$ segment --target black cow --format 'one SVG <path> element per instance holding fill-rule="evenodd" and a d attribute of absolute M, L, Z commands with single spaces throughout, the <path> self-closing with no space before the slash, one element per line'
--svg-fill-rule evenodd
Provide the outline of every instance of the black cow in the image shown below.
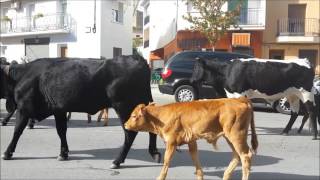
<path fill-rule="evenodd" d="M 16 110 L 16 105 L 14 101 L 13 93 L 13 89 L 11 88 L 0 88 L 0 99 L 6 99 L 6 109 L 8 113 L 3 119 L 1 122 L 2 127 L 3 126 L 6 126 L 10 119 L 13 115 Z M 3 76 L 0 74 L 0 82 L 1 87 L 8 86 L 8 84 Z M 6 59 L 7 58 L 2 57 L 0 59 L 0 65 L 10 65 L 9 61 L 8 63 Z M 29 120 L 28 127 L 29 129 L 33 129 L 35 121 L 33 121 L 35 120 L 30 118 Z M 16 61 L 12 61 L 11 64 L 17 64 L 17 62 Z M 6 89 L 6 91 L 1 91 L 1 89 Z M 3 81 L 1 78 L 4 78 Z"/>
<path fill-rule="evenodd" d="M 297 117 L 299 110 L 299 99 L 303 102 L 309 115 L 313 129 L 313 139 L 317 139 L 317 126 L 315 117 L 314 96 L 311 92 L 311 89 L 313 84 L 314 72 L 307 59 L 288 60 L 284 61 L 278 60 L 246 59 L 240 59 L 231 61 L 211 60 L 199 58 L 196 62 L 191 80 L 192 83 L 205 83 L 214 86 L 222 97 L 226 96 L 231 97 L 247 96 L 249 98 L 263 98 L 270 101 L 274 101 L 283 97 L 287 97 L 292 111 L 290 120 L 283 132 L 284 133 L 288 133 Z"/>
<path fill-rule="evenodd" d="M 11 86 L 14 86 L 14 99 L 17 105 L 16 122 L 13 138 L 3 155 L 3 159 L 11 159 L 19 138 L 27 124 L 27 118 L 34 118 L 38 120 L 42 120 L 53 114 L 56 122 L 56 129 L 61 141 L 61 148 L 58 160 L 67 160 L 69 150 L 66 137 L 67 125 L 66 112 L 83 112 L 93 114 L 106 107 L 111 107 L 115 109 L 123 125 L 129 117 L 131 112 L 135 106 L 141 103 L 148 103 L 153 101 L 151 93 L 150 80 L 150 71 L 147 63 L 141 56 L 119 56 L 119 57 L 105 60 L 94 59 L 64 58 L 47 58 L 41 59 L 25 64 L 21 64 L 13 66 L 1 66 L 1 74 L 6 76 Z M 111 168 L 118 168 L 124 161 L 138 132 L 130 131 L 124 129 L 125 139 L 123 146 L 118 156 L 113 162 Z M 156 135 L 150 132 L 149 152 L 155 160 L 159 162 L 161 154 L 157 151 L 156 144 Z"/>
<path fill-rule="evenodd" d="M 10 98 L 9 93 L 10 95 L 10 91 L 9 90 L 5 91 L 3 91 L 3 88 L 0 88 L 0 99 L 6 99 L 6 109 L 8 113 L 7 116 L 5 116 L 1 123 L 2 125 L 6 125 L 7 123 L 13 115 L 16 109 L 15 104 L 13 98 Z M 0 65 L 10 65 L 9 61 L 8 63 L 6 59 L 7 58 L 2 57 L 0 59 Z M 5 82 L 4 77 L 1 73 L 0 76 L 0 86 L 3 87 L 7 85 Z"/>

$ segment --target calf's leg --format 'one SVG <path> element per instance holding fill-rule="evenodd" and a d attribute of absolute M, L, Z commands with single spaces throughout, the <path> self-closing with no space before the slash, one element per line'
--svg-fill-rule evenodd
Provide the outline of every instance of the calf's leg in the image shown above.
<path fill-rule="evenodd" d="M 238 154 L 235 150 L 231 142 L 226 138 L 225 138 L 231 148 L 233 152 L 233 157 L 227 168 L 224 173 L 223 178 L 223 180 L 229 180 L 233 172 L 237 166 L 240 160 L 240 158 Z"/>
<path fill-rule="evenodd" d="M 101 110 L 98 116 L 97 122 L 100 122 L 102 118 L 103 120 L 104 118 L 104 122 L 103 126 L 107 126 L 108 124 L 108 108 L 104 108 L 106 109 Z"/>
<path fill-rule="evenodd" d="M 244 137 L 235 137 L 231 139 L 229 139 L 233 146 L 235 150 L 240 157 L 241 162 L 242 166 L 242 180 L 248 180 L 250 172 L 251 164 L 252 153 L 250 152 L 249 147 L 247 143 L 247 135 L 242 136 Z"/>
<path fill-rule="evenodd" d="M 165 179 L 167 175 L 168 170 L 170 163 L 171 160 L 176 149 L 176 146 L 172 144 L 167 142 L 166 147 L 166 149 L 164 159 L 164 163 L 162 169 L 158 178 L 156 179 L 159 180 L 165 180 Z"/>
<path fill-rule="evenodd" d="M 17 110 L 16 117 L 16 123 L 15 125 L 13 137 L 11 141 L 6 150 L 2 156 L 3 159 L 6 160 L 10 160 L 12 158 L 13 152 L 14 152 L 18 141 L 20 137 L 23 132 L 23 131 L 26 127 L 28 122 L 28 117 L 27 117 L 23 115 L 18 111 Z"/>
<path fill-rule="evenodd" d="M 56 125 L 56 129 L 60 139 L 61 143 L 60 149 L 60 153 L 57 159 L 60 161 L 64 160 L 68 160 L 68 153 L 69 151 L 66 137 L 67 129 L 67 120 L 66 113 L 58 113 L 54 114 Z"/>
<path fill-rule="evenodd" d="M 108 126 L 108 108 L 105 108 L 103 111 L 103 116 L 102 117 L 104 120 L 104 126 Z"/>
<path fill-rule="evenodd" d="M 203 180 L 203 173 L 200 162 L 198 158 L 197 144 L 196 141 L 194 141 L 188 144 L 189 150 L 189 152 L 192 158 L 193 162 L 196 167 L 196 170 L 197 180 Z"/>

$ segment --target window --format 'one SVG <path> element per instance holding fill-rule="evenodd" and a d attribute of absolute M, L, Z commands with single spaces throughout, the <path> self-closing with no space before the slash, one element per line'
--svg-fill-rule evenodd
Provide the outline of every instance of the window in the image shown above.
<path fill-rule="evenodd" d="M 8 12 L 8 8 L 4 8 L 0 11 L 2 11 L 1 16 L 2 17 L 6 16 Z"/>
<path fill-rule="evenodd" d="M 122 54 L 122 48 L 113 47 L 113 57 L 121 56 Z"/>
<path fill-rule="evenodd" d="M 6 53 L 7 46 L 0 46 L 0 57 L 6 56 L 5 55 L 5 51 Z"/>
<path fill-rule="evenodd" d="M 254 50 L 250 47 L 234 47 L 232 51 L 233 52 L 241 54 L 245 54 L 249 55 L 254 56 Z"/>
<path fill-rule="evenodd" d="M 123 3 L 119 2 L 118 5 L 118 9 L 112 9 L 112 21 L 114 22 L 123 23 Z"/>
<path fill-rule="evenodd" d="M 193 9 L 192 2 L 191 4 L 190 0 L 188 0 L 187 3 L 187 12 L 191 12 Z"/>
<path fill-rule="evenodd" d="M 139 11 L 136 11 L 137 15 L 136 13 L 136 27 L 141 28 L 143 27 L 143 12 Z"/>
<path fill-rule="evenodd" d="M 185 53 L 183 54 L 177 54 L 177 55 L 172 57 L 170 61 L 172 61 L 171 66 L 171 67 L 178 68 L 183 68 L 188 69 L 192 71 L 195 62 L 195 58 L 199 56 L 198 54 L 194 53 Z M 173 60 L 174 58 L 174 62 Z"/>

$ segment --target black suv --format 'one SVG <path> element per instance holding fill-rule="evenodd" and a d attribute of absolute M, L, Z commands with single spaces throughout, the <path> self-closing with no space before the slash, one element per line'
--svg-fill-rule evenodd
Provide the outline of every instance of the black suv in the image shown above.
<path fill-rule="evenodd" d="M 198 51 L 197 51 L 185 51 L 176 54 L 169 59 L 164 68 L 161 75 L 163 80 L 159 85 L 159 89 L 161 93 L 167 94 L 174 95 L 177 102 L 190 101 L 198 99 L 209 98 L 216 98 L 216 92 L 214 87 L 207 85 L 203 84 L 200 88 L 194 87 L 196 86 L 191 85 L 190 80 L 193 71 L 195 60 L 198 57 L 209 59 L 215 59 L 224 60 L 228 61 L 232 59 L 243 58 L 252 58 L 252 56 L 242 54 L 223 52 Z"/>

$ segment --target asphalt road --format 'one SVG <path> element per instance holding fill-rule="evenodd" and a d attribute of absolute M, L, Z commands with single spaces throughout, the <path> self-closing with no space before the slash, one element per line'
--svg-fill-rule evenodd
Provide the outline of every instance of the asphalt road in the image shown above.
<path fill-rule="evenodd" d="M 5 161 L 1 159 L 1 179 L 87 179 L 154 179 L 159 175 L 162 165 L 153 162 L 147 151 L 148 143 L 148 133 L 139 133 L 127 158 L 121 169 L 113 170 L 107 169 L 118 152 L 124 138 L 124 136 L 115 112 L 111 110 L 110 115 L 109 126 L 103 128 L 101 123 L 96 123 L 94 115 L 92 124 L 86 123 L 86 114 L 74 113 L 70 122 L 67 135 L 70 151 L 70 160 L 62 162 L 56 160 L 59 150 L 60 142 L 54 126 L 54 121 L 51 117 L 37 124 L 33 130 L 26 129 L 19 141 L 13 160 Z M 290 180 L 319 180 L 319 158 L 320 140 L 311 140 L 307 124 L 300 135 L 296 134 L 297 129 L 300 124 L 302 117 L 299 118 L 289 136 L 278 135 L 289 120 L 289 116 L 271 112 L 255 111 L 256 127 L 259 141 L 258 154 L 254 156 L 252 169 L 250 178 L 260 180 Z M 221 179 L 225 170 L 231 159 L 231 150 L 223 138 L 218 141 L 219 151 L 214 151 L 211 145 L 202 140 L 198 141 L 199 154 L 206 179 Z M 168 179 L 195 179 L 193 163 L 185 145 L 180 147 L 181 152 L 175 152 L 168 174 Z M 1 154 L 3 153 L 13 135 L 14 119 L 5 127 L 1 127 Z M 152 88 L 154 100 L 161 104 L 173 102 L 173 97 L 160 94 L 156 88 Z M 241 179 L 241 166 L 238 166 L 231 179 Z M 164 151 L 164 142 L 158 137 L 158 147 L 163 154 Z M 3 101 L 0 108 L 4 110 Z"/>

